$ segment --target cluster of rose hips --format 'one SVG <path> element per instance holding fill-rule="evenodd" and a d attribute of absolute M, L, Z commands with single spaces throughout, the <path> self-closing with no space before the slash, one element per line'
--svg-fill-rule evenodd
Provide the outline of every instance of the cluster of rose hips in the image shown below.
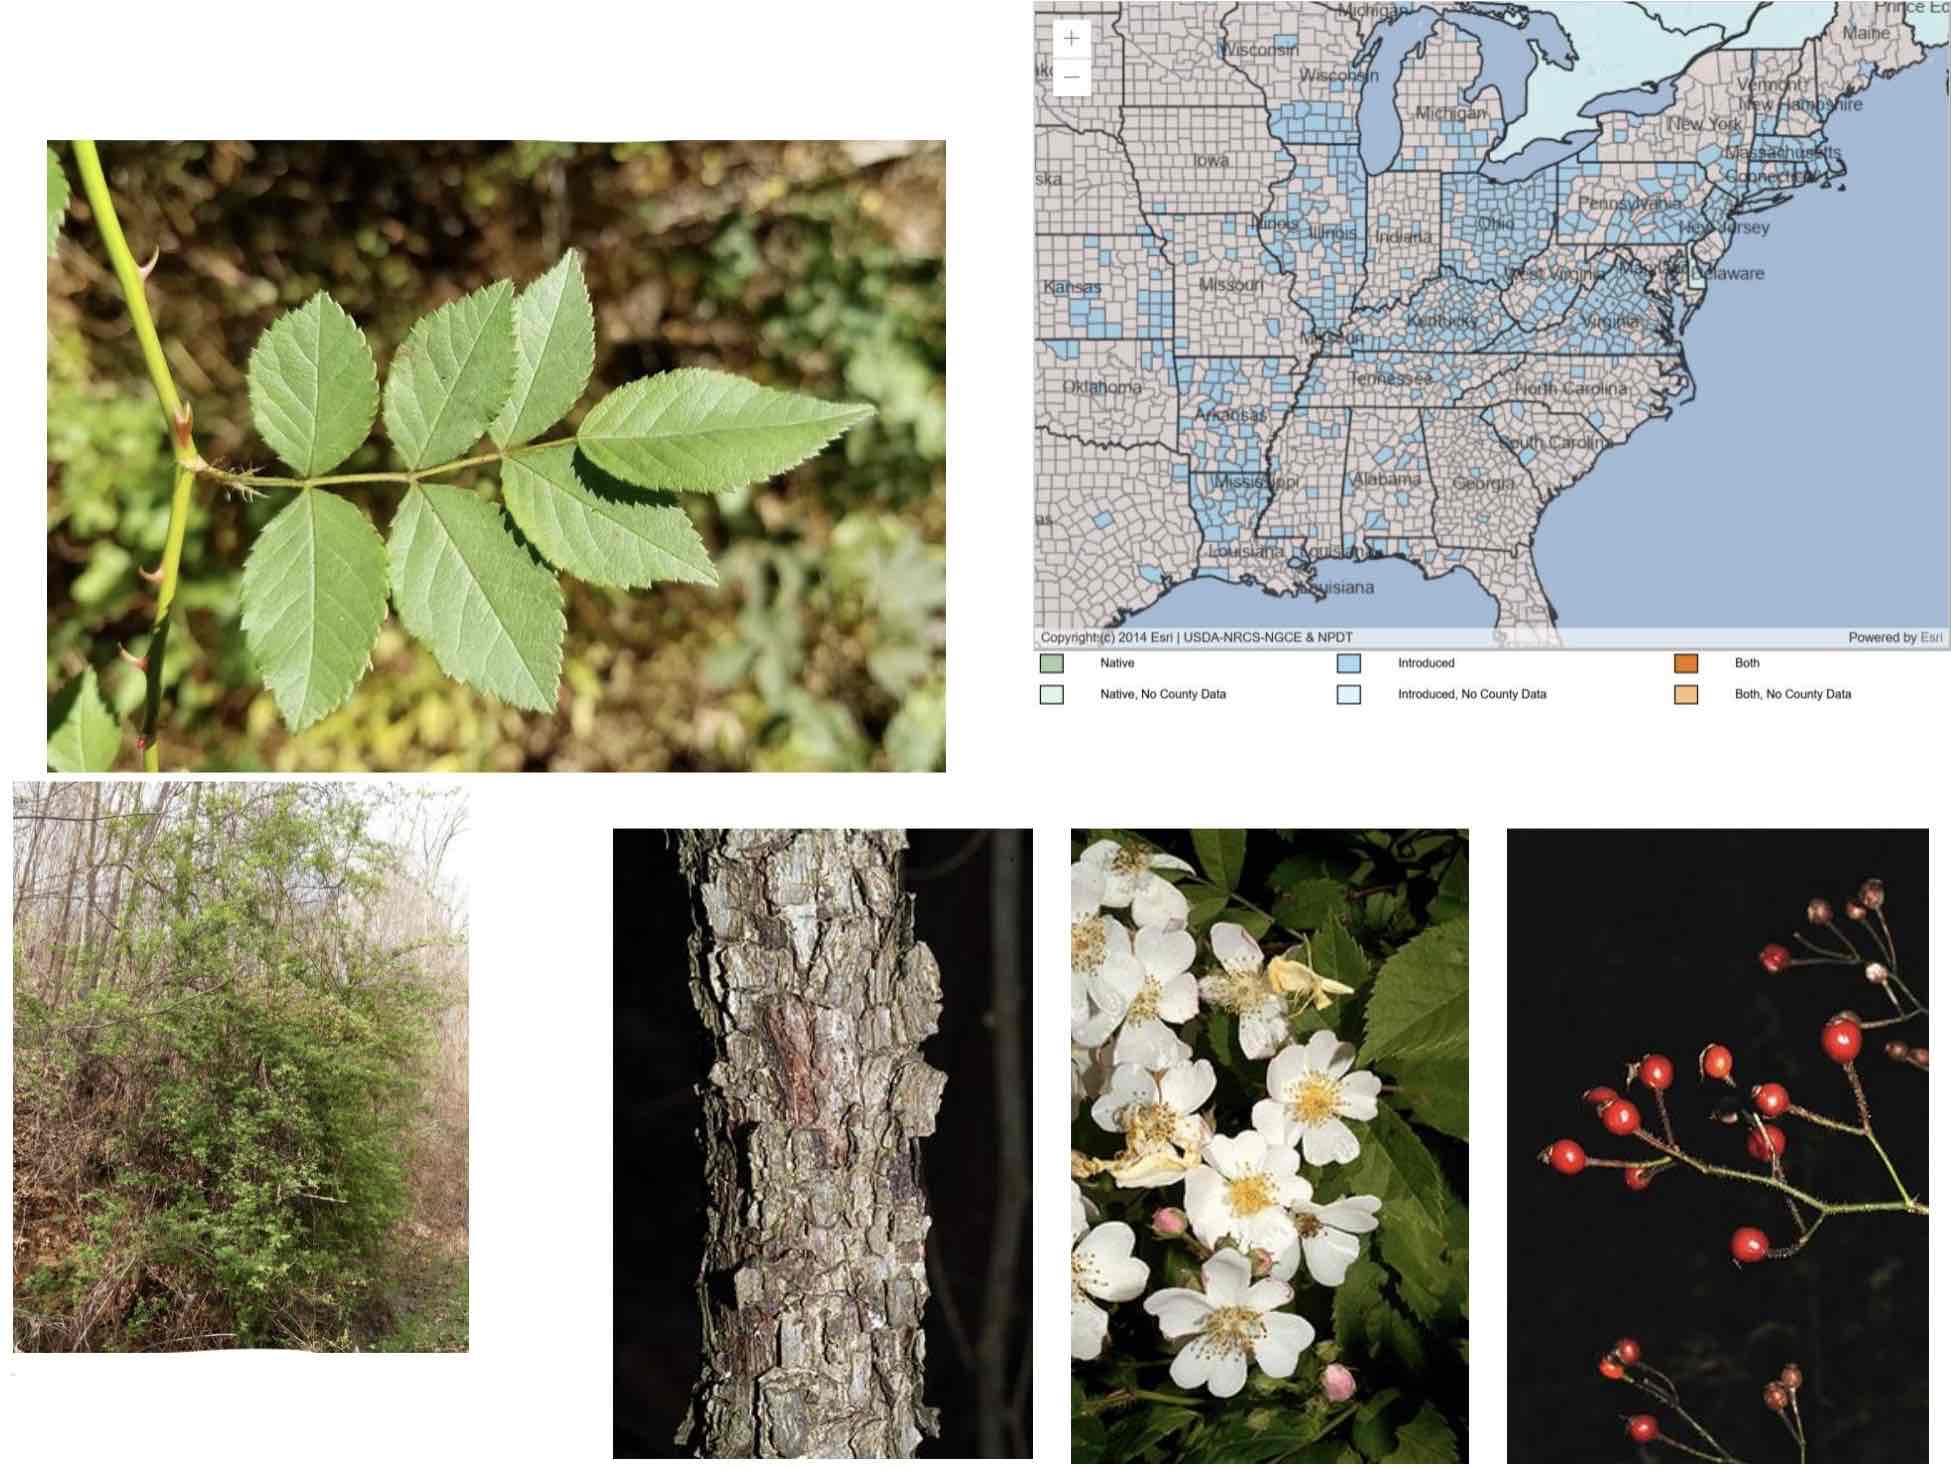
<path fill-rule="evenodd" d="M 1677 1389 L 1670 1378 L 1643 1363 L 1640 1346 L 1633 1338 L 1623 1337 L 1601 1356 L 1597 1367 L 1601 1375 L 1613 1381 L 1624 1380 L 1679 1413 L 1705 1441 L 1719 1449 L 1712 1436 L 1681 1407 Z M 1777 1414 L 1806 1455 L 1806 1444 L 1801 1426 L 1797 1394 L 1805 1379 L 1799 1367 L 1791 1361 L 1763 1388 L 1763 1404 Z M 1626 1435 L 1637 1444 L 1664 1442 L 1696 1457 L 1708 1457 L 1665 1436 L 1655 1415 L 1641 1412 L 1624 1418 Z"/>

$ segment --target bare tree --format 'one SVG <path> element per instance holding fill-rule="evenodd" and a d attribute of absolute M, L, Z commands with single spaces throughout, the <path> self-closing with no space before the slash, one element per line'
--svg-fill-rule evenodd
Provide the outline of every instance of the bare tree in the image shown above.
<path fill-rule="evenodd" d="M 912 935 L 912 905 L 899 879 L 905 840 L 899 832 L 712 830 L 682 834 L 679 856 L 696 898 L 690 991 L 717 1058 L 703 1095 L 708 1234 L 697 1287 L 706 1343 L 701 1375 L 677 1441 L 702 1457 L 912 1458 L 924 1433 L 936 1433 L 935 1413 L 922 1405 L 928 1213 L 916 1140 L 932 1133 L 945 1077 L 919 1057 L 918 1044 L 937 1029 L 941 991 L 936 960 Z"/>

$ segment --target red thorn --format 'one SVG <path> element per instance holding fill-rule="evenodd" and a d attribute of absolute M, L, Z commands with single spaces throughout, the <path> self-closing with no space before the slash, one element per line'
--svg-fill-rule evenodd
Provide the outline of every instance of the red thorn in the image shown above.
<path fill-rule="evenodd" d="M 139 276 L 146 282 L 158 262 L 161 249 L 157 247 L 152 249 L 152 253 L 148 260 L 139 267 Z"/>
<path fill-rule="evenodd" d="M 118 655 L 125 662 L 146 673 L 149 667 L 146 656 L 139 656 L 131 654 L 126 647 L 118 645 Z"/>

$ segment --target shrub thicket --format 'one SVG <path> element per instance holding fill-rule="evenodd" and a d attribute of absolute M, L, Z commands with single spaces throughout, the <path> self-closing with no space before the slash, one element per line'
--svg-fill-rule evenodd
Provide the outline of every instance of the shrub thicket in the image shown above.
<path fill-rule="evenodd" d="M 15 936 L 16 1344 L 25 1349 L 141 1349 L 241 1345 L 352 1347 L 393 1330 L 394 1229 L 409 1212 L 408 1159 L 422 1152 L 441 1016 L 461 998 L 427 955 L 445 940 L 385 933 L 372 910 L 398 876 L 396 846 L 375 836 L 372 804 L 342 787 L 184 785 L 104 813 L 98 788 L 70 787 L 60 795 L 95 789 L 95 810 L 52 839 L 16 829 L 16 872 L 25 844 L 85 844 L 88 861 L 27 862 L 28 897 Z M 29 809 L 20 824 L 64 819 Z"/>

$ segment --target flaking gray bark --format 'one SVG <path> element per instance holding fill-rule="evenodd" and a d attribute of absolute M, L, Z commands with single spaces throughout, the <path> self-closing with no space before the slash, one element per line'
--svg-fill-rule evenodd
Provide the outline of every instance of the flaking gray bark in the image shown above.
<path fill-rule="evenodd" d="M 921 1185 L 918 1139 L 931 1135 L 945 1077 L 919 1057 L 918 1044 L 937 1029 L 940 977 L 932 954 L 912 938 L 911 903 L 900 884 L 901 833 L 832 831 L 694 831 L 680 838 L 681 859 L 695 896 L 691 991 L 717 1057 L 703 1093 L 708 1232 L 698 1285 L 704 1325 L 704 1366 L 677 1442 L 703 1457 L 910 1458 L 936 1418 L 922 1403 L 928 1207 Z"/>

